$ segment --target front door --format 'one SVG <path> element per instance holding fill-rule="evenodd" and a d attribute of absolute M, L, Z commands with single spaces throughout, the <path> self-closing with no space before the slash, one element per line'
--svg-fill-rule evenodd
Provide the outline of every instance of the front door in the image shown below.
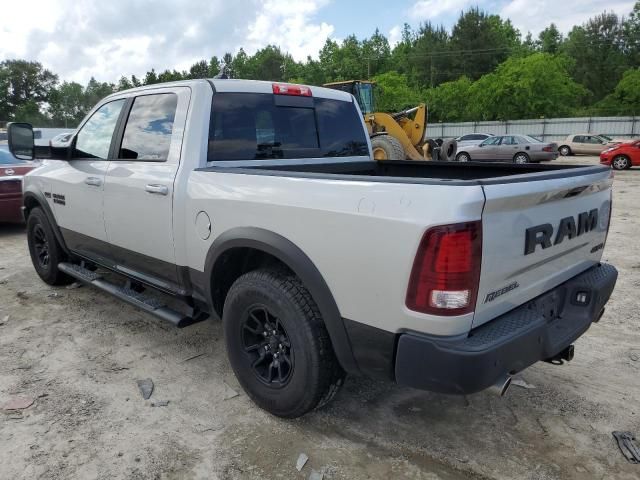
<path fill-rule="evenodd" d="M 103 211 L 103 193 L 105 176 L 109 161 L 108 159 L 116 125 L 125 103 L 125 99 L 117 99 L 101 105 L 80 128 L 74 141 L 71 157 L 68 161 L 59 161 L 62 165 L 50 175 L 51 193 L 56 220 L 68 248 L 80 254 L 101 260 L 108 256 L 108 250 Z"/>
<path fill-rule="evenodd" d="M 500 136 L 495 136 L 487 139 L 481 143 L 477 149 L 474 149 L 472 156 L 472 160 L 497 161 L 497 158 L 499 149 L 499 145 L 502 137 Z"/>
<path fill-rule="evenodd" d="M 110 163 L 105 180 L 104 204 L 106 232 L 111 246 L 111 254 L 117 269 L 163 288 L 173 289 L 178 282 L 175 257 L 173 227 L 173 202 L 174 182 L 179 165 L 183 133 L 190 96 L 190 89 L 182 88 L 161 88 L 132 97 L 126 122 L 119 135 L 116 158 Z"/>

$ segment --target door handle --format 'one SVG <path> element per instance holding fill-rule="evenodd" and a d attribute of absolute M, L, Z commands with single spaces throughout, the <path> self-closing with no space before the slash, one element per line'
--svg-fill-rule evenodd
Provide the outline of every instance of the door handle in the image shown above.
<path fill-rule="evenodd" d="M 169 191 L 168 187 L 164 185 L 154 184 L 147 184 L 145 188 L 145 189 L 148 193 L 162 195 L 167 195 Z"/>
<path fill-rule="evenodd" d="M 92 186 L 101 186 L 102 184 L 102 180 L 98 177 L 87 177 L 84 181 L 85 184 Z"/>

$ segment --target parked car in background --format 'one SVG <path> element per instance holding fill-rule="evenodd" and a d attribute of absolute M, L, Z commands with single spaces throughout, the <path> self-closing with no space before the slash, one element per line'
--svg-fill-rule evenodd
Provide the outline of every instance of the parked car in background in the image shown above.
<path fill-rule="evenodd" d="M 18 159 L 9 151 L 8 145 L 4 144 L 0 146 L 0 222 L 20 223 L 24 221 L 21 211 L 22 201 L 22 176 L 35 168 L 39 164 L 32 162 Z"/>
<path fill-rule="evenodd" d="M 67 132 L 59 134 L 55 136 L 49 140 L 49 146 L 55 148 L 65 148 L 69 146 L 69 143 L 74 133 L 72 130 L 71 132 Z"/>
<path fill-rule="evenodd" d="M 488 138 L 495 136 L 489 133 L 474 133 L 472 134 L 467 134 L 456 138 L 458 149 L 462 146 L 463 147 L 469 145 L 477 145 L 482 142 Z"/>
<path fill-rule="evenodd" d="M 608 138 L 593 134 L 570 134 L 564 141 L 559 143 L 559 153 L 564 156 L 574 155 L 575 154 L 598 155 L 604 150 L 608 148 L 612 145 L 619 142 L 609 140 Z"/>
<path fill-rule="evenodd" d="M 600 155 L 600 163 L 604 165 L 609 165 L 616 170 L 622 170 L 631 168 L 633 166 L 640 166 L 640 139 L 632 142 L 616 144 L 603 151 Z"/>
<path fill-rule="evenodd" d="M 520 163 L 522 164 L 532 162 L 548 161 L 556 159 L 558 155 L 557 143 L 546 143 L 527 135 L 506 135 L 504 136 L 492 136 L 477 145 L 469 145 L 458 147 L 458 152 L 456 156 L 456 161 L 462 162 L 477 161 L 491 161 Z"/>

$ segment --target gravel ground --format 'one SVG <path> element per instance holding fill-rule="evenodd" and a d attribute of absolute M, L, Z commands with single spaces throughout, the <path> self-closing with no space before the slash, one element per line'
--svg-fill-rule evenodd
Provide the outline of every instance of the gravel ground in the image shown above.
<path fill-rule="evenodd" d="M 504 399 L 485 393 L 462 397 L 435 394 L 352 377 L 330 406 L 298 420 L 284 422 L 255 407 L 238 386 L 227 362 L 220 323 L 208 321 L 183 330 L 175 330 L 124 304 L 91 288 L 51 288 L 39 280 L 30 264 L 23 227 L 0 226 L 0 405 L 19 396 L 35 401 L 22 411 L 0 411 L 0 478 L 102 478 L 206 478 L 307 479 L 313 470 L 324 472 L 324 479 L 456 479 L 460 478 L 533 479 L 639 479 L 640 466 L 626 463 L 610 434 L 614 430 L 630 430 L 640 436 L 640 260 L 635 243 L 640 235 L 638 212 L 640 169 L 617 173 L 615 181 L 614 214 L 604 259 L 618 267 L 621 277 L 603 318 L 577 342 L 575 361 L 561 367 L 538 363 L 520 375 L 532 388 L 512 387 Z M 135 381 L 151 377 L 156 385 L 150 400 L 143 401 Z M 302 451 L 310 458 L 300 473 L 294 466 Z M 561 161 L 584 164 L 598 160 L 581 157 Z M 151 405 L 168 399 L 166 407 Z"/>

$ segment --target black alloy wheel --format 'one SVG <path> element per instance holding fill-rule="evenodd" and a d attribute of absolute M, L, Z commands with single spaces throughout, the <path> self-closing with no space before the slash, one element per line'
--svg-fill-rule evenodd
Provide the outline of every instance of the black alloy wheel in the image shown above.
<path fill-rule="evenodd" d="M 294 369 L 294 354 L 290 340 L 284 327 L 280 322 L 279 318 L 269 311 L 265 305 L 257 305 L 250 308 L 242 321 L 242 336 L 241 340 L 244 350 L 250 361 L 253 372 L 262 383 L 273 388 L 281 388 L 287 385 Z"/>

